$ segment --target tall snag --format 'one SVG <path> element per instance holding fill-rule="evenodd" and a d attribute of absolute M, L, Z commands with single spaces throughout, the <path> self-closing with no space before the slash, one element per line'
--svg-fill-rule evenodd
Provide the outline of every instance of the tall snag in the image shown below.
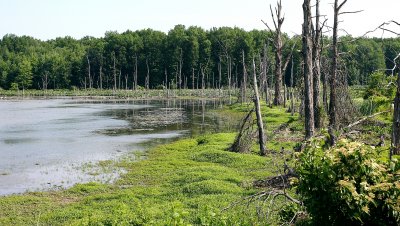
<path fill-rule="evenodd" d="M 336 140 L 334 133 L 334 131 L 337 131 L 339 126 L 338 124 L 337 107 L 338 103 L 337 102 L 337 85 L 338 63 L 338 16 L 340 15 L 340 11 L 343 6 L 348 0 L 345 0 L 339 4 L 339 0 L 334 0 L 334 18 L 332 44 L 332 57 L 331 74 L 330 89 L 329 112 L 329 124 L 330 144 L 333 145 L 335 144 Z"/>
<path fill-rule="evenodd" d="M 257 83 L 256 68 L 254 58 L 253 59 L 253 73 L 254 91 L 255 95 L 253 100 L 255 105 L 257 121 L 258 131 L 259 142 L 260 154 L 262 156 L 266 155 L 266 143 L 265 134 L 264 130 L 262 117 L 261 112 L 260 103 L 260 99 L 258 87 Z"/>
<path fill-rule="evenodd" d="M 313 58 L 313 65 L 314 63 L 313 72 L 313 101 L 315 128 L 321 128 L 321 111 L 320 88 L 321 66 L 320 62 L 321 56 L 321 47 L 322 29 L 320 25 L 320 12 L 319 8 L 320 0 L 316 0 L 316 4 L 315 25 L 315 29 L 313 33 L 313 52 L 312 50 Z"/>
<path fill-rule="evenodd" d="M 283 75 L 282 68 L 282 48 L 283 50 L 282 33 L 281 29 L 284 21 L 284 17 L 282 15 L 282 7 L 281 0 L 277 1 L 277 6 L 275 9 L 275 14 L 273 11 L 271 5 L 270 8 L 271 14 L 273 22 L 275 29 L 274 45 L 275 47 L 275 91 L 274 102 L 273 100 L 274 105 L 281 105 L 283 102 L 283 97 L 281 92 L 282 90 L 282 79 Z M 267 27 L 270 31 L 272 31 L 271 29 L 266 22 L 262 21 Z M 276 20 L 275 18 L 276 15 Z"/>
<path fill-rule="evenodd" d="M 312 51 L 313 45 L 311 31 L 312 33 L 311 11 L 310 0 L 304 0 L 303 7 L 304 22 L 303 25 L 302 38 L 303 46 L 302 51 L 304 64 L 303 68 L 304 72 L 304 101 L 305 123 L 306 139 L 311 138 L 314 133 L 314 119 L 313 88 L 313 62 Z"/>

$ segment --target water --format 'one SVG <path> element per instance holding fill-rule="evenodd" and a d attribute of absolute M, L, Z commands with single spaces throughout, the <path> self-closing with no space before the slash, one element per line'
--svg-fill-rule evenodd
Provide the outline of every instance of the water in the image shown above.
<path fill-rule="evenodd" d="M 93 173 L 87 166 L 103 160 L 117 159 L 133 151 L 140 151 L 149 145 L 166 142 L 179 137 L 207 132 L 228 131 L 235 129 L 237 121 L 208 110 L 220 107 L 222 103 L 218 101 L 207 102 L 203 100 L 136 101 L 107 101 L 76 99 L 55 99 L 51 100 L 24 100 L 0 101 L 0 195 L 5 195 L 24 192 L 71 186 L 76 183 L 94 181 L 111 182 L 116 179 L 123 169 L 114 169 L 109 172 Z"/>

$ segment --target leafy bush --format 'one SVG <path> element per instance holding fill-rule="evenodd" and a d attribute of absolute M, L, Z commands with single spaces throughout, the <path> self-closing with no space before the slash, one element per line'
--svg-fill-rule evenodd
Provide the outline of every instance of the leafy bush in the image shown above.
<path fill-rule="evenodd" d="M 370 115 L 377 112 L 387 110 L 390 106 L 393 101 L 393 99 L 389 99 L 388 97 L 382 96 L 372 96 L 365 100 L 364 100 L 360 108 L 360 112 L 364 115 Z"/>
<path fill-rule="evenodd" d="M 391 85 L 388 76 L 386 75 L 382 72 L 376 72 L 371 75 L 368 83 L 368 87 L 365 92 L 364 97 L 364 99 L 367 99 L 373 96 L 382 96 L 386 97 L 390 99 L 393 99 L 395 94 L 395 86 Z"/>
<path fill-rule="evenodd" d="M 400 222 L 400 186 L 398 166 L 397 161 L 387 165 L 378 162 L 376 153 L 373 148 L 357 143 L 350 143 L 344 140 L 336 147 L 326 151 L 316 146 L 308 148 L 300 154 L 299 159 L 300 161 L 297 170 L 299 174 L 299 184 L 297 188 L 299 193 L 303 196 L 304 204 L 315 223 L 319 225 L 398 225 Z"/>

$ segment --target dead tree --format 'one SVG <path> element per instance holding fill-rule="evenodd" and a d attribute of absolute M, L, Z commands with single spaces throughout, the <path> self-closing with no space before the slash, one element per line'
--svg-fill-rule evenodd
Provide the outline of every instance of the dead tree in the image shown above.
<path fill-rule="evenodd" d="M 330 144 L 333 145 L 336 143 L 335 138 L 334 131 L 337 131 L 339 126 L 338 124 L 337 107 L 338 104 L 336 99 L 337 95 L 337 85 L 338 63 L 338 25 L 339 21 L 338 20 L 338 16 L 340 15 L 340 11 L 343 6 L 348 0 L 344 0 L 339 5 L 339 0 L 334 0 L 334 15 L 332 45 L 332 57 L 331 74 L 330 89 L 329 112 L 329 124 Z"/>
<path fill-rule="evenodd" d="M 117 89 L 117 85 L 116 70 L 116 61 L 115 52 L 112 52 L 113 62 L 113 71 L 114 85 L 113 90 L 116 90 Z"/>
<path fill-rule="evenodd" d="M 219 57 L 218 68 L 219 77 L 218 80 L 218 88 L 221 93 L 221 84 L 222 74 L 221 61 L 221 57 Z"/>
<path fill-rule="evenodd" d="M 231 93 L 232 77 L 232 64 L 231 57 L 227 56 L 228 66 L 227 64 L 228 73 L 227 71 L 228 79 L 228 87 L 229 97 L 229 101 L 231 101 Z"/>
<path fill-rule="evenodd" d="M 313 99 L 313 63 L 312 58 L 313 60 L 312 51 L 313 46 L 312 39 L 312 28 L 311 11 L 310 0 L 304 0 L 303 7 L 303 11 L 304 19 L 302 37 L 303 46 L 302 51 L 304 64 L 303 68 L 304 72 L 304 101 L 305 123 L 305 129 L 306 133 L 305 135 L 306 139 L 311 138 L 314 134 L 314 111 L 313 106 L 314 108 Z"/>
<path fill-rule="evenodd" d="M 48 84 L 49 82 L 48 77 L 48 73 L 50 72 L 46 71 L 45 70 L 44 76 L 42 78 L 42 89 L 46 91 L 47 91 Z"/>
<path fill-rule="evenodd" d="M 262 64 L 262 68 L 263 78 L 264 76 L 262 87 L 264 87 L 265 96 L 265 100 L 267 104 L 268 102 L 268 74 L 267 76 L 268 68 L 267 51 L 267 46 L 268 45 L 264 44 L 263 53 Z"/>
<path fill-rule="evenodd" d="M 102 66 L 100 63 L 99 72 L 99 76 L 100 90 L 104 89 L 103 88 L 102 73 Z"/>
<path fill-rule="evenodd" d="M 128 74 L 125 74 L 125 90 L 128 90 Z"/>
<path fill-rule="evenodd" d="M 256 68 L 254 58 L 253 59 L 253 73 L 254 91 L 255 95 L 253 100 L 255 105 L 257 121 L 258 131 L 259 142 L 260 154 L 262 156 L 266 155 L 266 141 L 263 123 L 261 112 L 260 103 L 260 99 L 258 87 L 257 83 Z"/>
<path fill-rule="evenodd" d="M 88 74 L 89 86 L 90 90 L 92 88 L 92 84 L 91 71 L 91 67 L 89 57 L 87 54 L 86 59 L 87 57 L 88 69 Z"/>
<path fill-rule="evenodd" d="M 133 86 L 133 90 L 136 90 L 137 88 L 138 82 L 137 78 L 138 80 L 138 58 L 139 57 L 135 56 L 135 62 L 134 71 L 135 69 L 134 73 L 133 84 L 134 82 Z"/>
<path fill-rule="evenodd" d="M 247 114 L 241 122 L 239 128 L 239 132 L 236 137 L 233 143 L 228 149 L 229 151 L 241 153 L 249 152 L 252 144 L 253 130 L 252 124 L 253 125 L 252 115 L 254 111 L 253 107 Z"/>
<path fill-rule="evenodd" d="M 181 92 L 182 84 L 182 72 L 183 56 L 183 52 L 182 48 L 180 48 L 180 52 L 179 65 L 179 89 Z"/>
<path fill-rule="evenodd" d="M 283 50 L 282 33 L 281 29 L 284 21 L 284 17 L 282 15 L 282 7 L 281 0 L 277 1 L 277 6 L 275 9 L 275 13 L 273 12 L 272 7 L 270 4 L 270 9 L 273 22 L 275 30 L 274 44 L 275 48 L 275 90 L 274 105 L 281 105 L 283 100 L 282 93 L 281 94 L 282 86 L 282 79 L 283 75 L 282 68 L 282 48 Z M 263 22 L 267 27 L 271 32 L 272 30 L 268 25 L 267 23 L 263 21 Z"/>
<path fill-rule="evenodd" d="M 146 77 L 145 82 L 145 88 L 148 89 L 149 89 L 149 84 L 150 70 L 149 65 L 147 57 L 146 60 L 147 73 Z"/>
<path fill-rule="evenodd" d="M 313 36 L 313 65 L 314 63 L 313 72 L 313 92 L 314 114 L 315 128 L 319 129 L 320 127 L 321 129 L 321 111 L 320 88 L 321 66 L 320 62 L 321 56 L 321 47 L 322 29 L 320 25 L 320 12 L 319 8 L 320 0 L 316 0 L 316 4 L 315 25 L 315 30 Z"/>
<path fill-rule="evenodd" d="M 242 55 L 243 71 L 243 78 L 241 86 L 241 102 L 243 103 L 247 102 L 247 97 L 246 99 L 247 93 L 247 73 L 245 63 L 245 54 L 243 49 L 242 51 Z"/>
<path fill-rule="evenodd" d="M 290 86 L 290 97 L 291 103 L 290 108 L 291 116 L 294 116 L 295 109 L 294 108 L 294 65 L 293 56 L 292 58 L 291 69 Z"/>
<path fill-rule="evenodd" d="M 195 71 L 193 67 L 192 69 L 192 90 L 194 90 L 195 86 Z"/>

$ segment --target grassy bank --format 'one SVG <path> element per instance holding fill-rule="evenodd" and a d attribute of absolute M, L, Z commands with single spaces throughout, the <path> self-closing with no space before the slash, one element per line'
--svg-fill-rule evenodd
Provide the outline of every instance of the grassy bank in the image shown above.
<path fill-rule="evenodd" d="M 241 154 L 225 151 L 235 138 L 236 133 L 220 133 L 207 135 L 178 141 L 170 144 L 159 146 L 147 152 L 145 159 L 137 162 L 129 160 L 122 160 L 118 162 L 106 162 L 124 168 L 127 172 L 115 184 L 101 184 L 97 183 L 79 184 L 69 189 L 61 191 L 38 192 L 19 195 L 14 195 L 0 198 L 0 225 L 185 225 L 189 224 L 202 225 L 266 225 L 265 219 L 258 216 L 254 205 L 241 205 L 223 210 L 231 204 L 260 190 L 253 188 L 253 181 L 277 174 L 282 167 L 284 159 L 273 153 L 264 158 L 254 154 Z M 288 148 L 295 145 L 295 140 L 289 138 L 289 128 L 293 129 L 301 125 L 297 120 L 297 116 L 291 116 L 282 108 L 276 108 L 270 109 L 263 106 L 269 134 L 274 134 L 275 139 L 269 139 L 268 149 L 280 150 L 281 146 Z M 234 105 L 224 108 L 225 113 L 241 114 L 249 109 L 246 105 Z M 278 218 L 270 218 L 267 223 L 277 222 Z M 286 125 L 283 130 L 279 125 Z"/>
<path fill-rule="evenodd" d="M 245 155 L 224 151 L 234 138 L 234 134 L 216 134 L 194 139 L 186 139 L 167 145 L 157 147 L 149 152 L 146 160 L 137 162 L 123 161 L 116 164 L 127 169 L 128 173 L 112 185 L 94 183 L 82 184 L 77 185 L 65 191 L 32 193 L 5 197 L 0 198 L 0 225 L 31 225 L 35 224 L 44 225 L 77 225 L 164 224 L 171 225 L 183 223 L 202 224 L 231 224 L 258 222 L 257 218 L 251 211 L 247 212 L 237 209 L 221 212 L 223 208 L 242 197 L 256 192 L 251 185 L 252 180 L 263 178 L 271 174 L 268 169 L 272 159 L 249 154 Z"/>

